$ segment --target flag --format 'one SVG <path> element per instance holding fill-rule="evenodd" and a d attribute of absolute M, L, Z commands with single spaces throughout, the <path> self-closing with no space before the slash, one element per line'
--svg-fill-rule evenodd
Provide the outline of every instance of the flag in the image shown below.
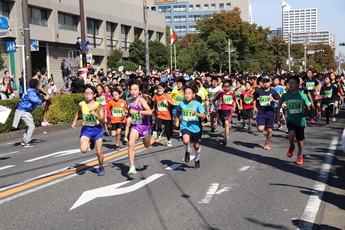
<path fill-rule="evenodd" d="M 177 38 L 176 34 L 176 30 L 172 31 L 172 29 L 170 29 L 170 37 L 171 41 L 170 44 L 173 45 L 171 44 L 176 44 L 176 38 Z"/>

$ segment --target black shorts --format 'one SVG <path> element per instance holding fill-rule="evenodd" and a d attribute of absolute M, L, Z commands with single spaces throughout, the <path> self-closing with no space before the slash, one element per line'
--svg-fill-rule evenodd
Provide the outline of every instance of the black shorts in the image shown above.
<path fill-rule="evenodd" d="M 253 118 L 253 108 L 249 109 L 243 109 L 242 112 L 243 119 L 246 119 Z"/>
<path fill-rule="evenodd" d="M 182 136 L 185 135 L 189 135 L 190 137 L 190 142 L 195 143 L 201 143 L 201 132 L 195 133 L 192 132 L 186 129 L 182 129 L 181 132 Z"/>
<path fill-rule="evenodd" d="M 231 115 L 232 115 L 230 110 L 219 110 L 219 117 L 222 122 L 226 121 L 230 121 L 231 119 Z"/>
<path fill-rule="evenodd" d="M 112 129 L 112 130 L 116 130 L 121 129 L 122 131 L 125 127 L 125 123 L 111 123 Z"/>
<path fill-rule="evenodd" d="M 287 122 L 287 127 L 289 132 L 293 130 L 295 131 L 296 140 L 299 141 L 303 141 L 305 138 L 304 131 L 305 127 L 301 127 L 297 126 L 291 122 Z"/>

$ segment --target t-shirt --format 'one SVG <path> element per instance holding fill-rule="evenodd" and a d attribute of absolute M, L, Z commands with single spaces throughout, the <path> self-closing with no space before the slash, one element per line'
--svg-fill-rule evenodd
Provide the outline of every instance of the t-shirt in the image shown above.
<path fill-rule="evenodd" d="M 317 80 L 314 78 L 310 79 L 306 78 L 304 82 L 303 86 L 307 88 L 307 89 L 311 94 L 312 95 L 313 95 L 315 91 L 315 87 L 319 84 Z"/>
<path fill-rule="evenodd" d="M 212 87 L 207 89 L 208 91 L 210 101 L 211 100 L 213 100 L 213 99 L 220 90 L 221 92 L 222 88 L 219 86 L 218 86 L 215 88 Z"/>
<path fill-rule="evenodd" d="M 126 118 L 122 116 L 124 111 L 125 113 L 126 111 L 127 105 L 125 100 L 119 99 L 118 101 L 112 100 L 111 100 L 103 107 L 106 109 L 110 112 L 110 117 L 111 123 L 126 123 Z"/>
<path fill-rule="evenodd" d="M 227 93 L 224 91 L 220 91 L 215 97 L 213 100 L 216 101 L 220 99 L 221 99 L 221 110 L 231 110 L 236 102 L 236 98 L 234 93 L 231 91 L 227 92 Z"/>
<path fill-rule="evenodd" d="M 330 86 L 324 85 L 321 88 L 320 95 L 326 96 L 327 97 L 322 99 L 322 104 L 327 104 L 334 103 L 336 99 L 338 90 L 332 83 Z"/>
<path fill-rule="evenodd" d="M 174 105 L 178 105 L 179 103 L 180 102 L 184 100 L 184 92 L 183 90 L 179 91 L 177 88 L 177 87 L 173 89 L 170 95 L 172 100 L 174 103 Z"/>
<path fill-rule="evenodd" d="M 243 109 L 250 109 L 254 107 L 254 103 L 253 98 L 254 97 L 253 90 L 248 90 L 250 91 L 243 91 L 241 95 L 240 95 L 242 102 Z"/>
<path fill-rule="evenodd" d="M 201 131 L 201 129 L 199 121 L 199 117 L 196 116 L 191 114 L 191 110 L 193 109 L 198 113 L 202 114 L 206 112 L 204 108 L 200 102 L 194 100 L 193 102 L 189 104 L 188 105 L 186 101 L 179 102 L 178 112 L 179 111 L 180 111 L 182 115 L 182 121 L 180 127 L 182 129 L 186 129 L 193 133 L 197 133 Z"/>
<path fill-rule="evenodd" d="M 42 76 L 38 78 L 40 86 L 41 84 L 42 86 L 42 87 L 47 93 L 48 89 L 48 85 L 47 81 L 45 77 Z M 42 96 L 46 95 L 42 92 L 39 92 L 39 95 L 44 95 Z"/>
<path fill-rule="evenodd" d="M 269 110 L 273 110 L 274 103 L 271 101 L 270 97 L 272 96 L 275 100 L 279 100 L 280 98 L 279 94 L 274 90 L 270 88 L 268 89 L 270 90 L 266 91 L 262 88 L 257 88 L 254 94 L 254 100 L 256 100 L 256 106 L 258 109 Z"/>
<path fill-rule="evenodd" d="M 284 87 L 280 85 L 275 86 L 277 87 L 272 87 L 272 89 L 274 89 L 279 95 L 281 97 L 284 91 Z M 276 103 L 274 103 L 274 107 L 278 107 L 278 104 Z"/>
<path fill-rule="evenodd" d="M 307 96 L 303 93 L 298 91 L 299 92 L 295 94 L 288 91 L 287 93 L 283 94 L 280 100 L 281 101 L 286 103 L 287 115 L 286 121 L 291 122 L 295 125 L 299 127 L 305 127 L 306 125 L 306 120 L 304 115 L 305 113 L 305 109 L 302 101 L 304 100 L 306 105 L 310 107 L 311 104 Z"/>
<path fill-rule="evenodd" d="M 165 120 L 171 120 L 170 108 L 170 104 L 168 101 L 168 100 L 172 101 L 171 100 L 170 96 L 164 93 L 165 94 L 160 95 L 156 94 L 154 97 L 154 105 L 156 110 L 157 118 L 159 118 Z M 166 98 L 168 99 L 164 99 L 163 96 Z"/>

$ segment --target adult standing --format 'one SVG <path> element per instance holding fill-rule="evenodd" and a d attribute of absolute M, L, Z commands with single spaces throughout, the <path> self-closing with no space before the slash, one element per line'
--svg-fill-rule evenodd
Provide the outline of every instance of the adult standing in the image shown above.
<path fill-rule="evenodd" d="M 74 85 L 74 92 L 79 93 L 84 93 L 86 88 L 85 83 L 83 76 L 83 72 L 81 71 L 78 72 L 78 77 Z"/>
<path fill-rule="evenodd" d="M 68 88 L 68 78 L 70 74 L 70 67 L 71 69 L 69 62 L 64 59 L 63 58 L 61 64 L 60 68 L 62 72 L 62 77 L 65 87 Z"/>
<path fill-rule="evenodd" d="M 46 67 L 45 67 L 41 69 L 41 74 L 38 78 L 39 84 L 38 89 L 38 95 L 41 100 L 47 95 L 48 95 L 48 71 Z M 42 104 L 42 119 L 41 126 L 46 127 L 44 126 L 48 126 L 52 125 L 46 120 L 47 111 L 48 107 L 48 104 L 45 100 Z"/>

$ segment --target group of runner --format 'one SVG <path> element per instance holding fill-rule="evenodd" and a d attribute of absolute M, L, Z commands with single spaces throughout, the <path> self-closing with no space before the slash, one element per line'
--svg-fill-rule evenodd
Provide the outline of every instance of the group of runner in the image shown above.
<path fill-rule="evenodd" d="M 103 134 L 110 131 L 111 137 L 116 136 L 115 150 L 121 150 L 121 144 L 128 144 L 129 170 L 127 175 L 136 174 L 134 145 L 140 137 L 145 147 L 149 147 L 165 133 L 168 147 L 172 146 L 171 137 L 173 130 L 179 131 L 179 138 L 185 146 L 185 163 L 190 163 L 191 145 L 192 142 L 195 155 L 194 161 L 196 170 L 200 169 L 200 158 L 202 133 L 204 132 L 202 122 L 210 121 L 211 125 L 210 131 L 214 132 L 219 125 L 224 126 L 224 134 L 221 144 L 226 145 L 230 135 L 231 126 L 233 119 L 242 120 L 243 129 L 252 132 L 253 121 L 256 117 L 256 126 L 258 131 L 267 133 L 263 148 L 269 150 L 273 131 L 275 123 L 280 130 L 285 124 L 289 137 L 289 148 L 286 154 L 292 158 L 295 147 L 294 142 L 296 138 L 298 149 L 296 164 L 303 164 L 303 154 L 304 128 L 306 124 L 306 111 L 310 118 L 310 123 L 315 123 L 314 118 L 320 120 L 323 109 L 326 115 L 326 125 L 329 125 L 330 116 L 334 122 L 344 95 L 344 81 L 343 76 L 338 77 L 333 71 L 324 75 L 308 70 L 304 76 L 289 75 L 279 76 L 265 73 L 260 76 L 225 76 L 206 74 L 202 76 L 197 76 L 193 79 L 187 76 L 173 78 L 161 77 L 143 78 L 134 74 L 123 84 L 111 87 L 100 84 L 96 86 L 87 86 L 85 93 L 85 101 L 79 103 L 79 107 L 71 128 L 76 128 L 76 123 L 79 117 L 82 116 L 82 127 L 80 137 L 80 150 L 84 152 L 95 147 L 99 162 L 98 176 L 102 176 L 105 172 L 103 164 L 102 143 Z M 238 116 L 233 118 L 234 113 Z"/>

